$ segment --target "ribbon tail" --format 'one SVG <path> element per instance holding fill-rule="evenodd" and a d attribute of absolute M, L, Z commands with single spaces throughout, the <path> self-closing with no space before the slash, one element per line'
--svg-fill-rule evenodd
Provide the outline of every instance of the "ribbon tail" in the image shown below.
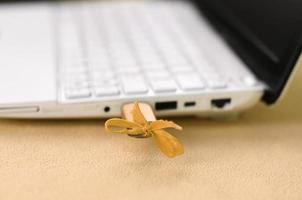
<path fill-rule="evenodd" d="M 182 127 L 178 125 L 171 121 L 162 120 L 158 120 L 156 121 L 151 123 L 150 128 L 151 130 L 156 131 L 163 129 L 173 128 L 177 130 L 182 130 Z"/>
<path fill-rule="evenodd" d="M 154 135 L 155 141 L 158 146 L 163 153 L 167 156 L 171 158 L 184 154 L 184 148 L 180 141 L 178 139 L 167 132 L 163 130 L 156 130 L 155 132 L 154 130 Z"/>

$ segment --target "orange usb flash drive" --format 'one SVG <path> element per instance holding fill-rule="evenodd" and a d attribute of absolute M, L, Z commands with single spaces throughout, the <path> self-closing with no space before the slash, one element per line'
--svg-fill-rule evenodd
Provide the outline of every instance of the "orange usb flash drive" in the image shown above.
<path fill-rule="evenodd" d="M 116 118 L 106 121 L 105 125 L 106 131 L 111 132 L 109 133 L 127 134 L 132 137 L 139 138 L 148 138 L 153 137 L 156 143 L 162 152 L 167 156 L 171 158 L 184 154 L 184 150 L 183 146 L 177 138 L 168 133 L 165 129 L 172 128 L 178 130 L 183 130 L 180 126 L 171 121 L 157 120 L 153 111 L 149 104 L 135 102 L 130 104 L 124 105 L 122 109 L 123 113 L 124 119 Z"/>

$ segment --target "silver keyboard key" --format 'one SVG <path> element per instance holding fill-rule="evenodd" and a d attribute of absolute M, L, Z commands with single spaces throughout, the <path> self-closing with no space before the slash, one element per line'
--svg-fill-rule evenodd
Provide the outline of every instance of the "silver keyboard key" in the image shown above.
<path fill-rule="evenodd" d="M 113 79 L 115 78 L 115 74 L 111 71 L 100 71 L 102 70 L 98 71 L 95 70 L 91 72 L 91 76 L 93 79 L 93 80 L 108 79 Z"/>
<path fill-rule="evenodd" d="M 67 73 L 67 72 L 64 73 L 65 77 L 64 77 L 66 81 L 70 81 L 83 80 L 87 80 L 88 77 L 87 76 L 86 71 L 85 73 L 81 72 L 82 73 L 77 72 L 73 72 L 71 71 Z"/>
<path fill-rule="evenodd" d="M 227 85 L 228 87 L 226 80 L 225 82 L 224 78 L 217 76 L 210 76 L 212 77 L 208 77 L 206 80 L 208 86 L 212 89 L 223 89 L 227 88 Z"/>
<path fill-rule="evenodd" d="M 117 74 L 118 73 L 123 75 L 124 74 L 129 74 L 138 73 L 140 72 L 140 68 L 135 65 L 128 66 L 126 65 L 121 65 L 118 67 L 116 67 Z"/>
<path fill-rule="evenodd" d="M 146 70 L 153 70 L 153 71 L 161 69 L 165 69 L 165 67 L 162 62 L 158 61 L 157 61 L 153 63 L 148 63 L 142 64 L 142 68 Z"/>
<path fill-rule="evenodd" d="M 87 98 L 91 97 L 91 93 L 89 89 L 67 89 L 65 94 L 66 98 L 71 99 L 76 99 Z"/>
<path fill-rule="evenodd" d="M 102 86 L 114 86 L 118 85 L 118 81 L 115 79 L 97 79 L 95 80 L 94 81 L 94 85 L 95 87 Z"/>
<path fill-rule="evenodd" d="M 179 56 L 175 55 L 176 56 L 171 55 L 171 56 L 165 58 L 167 58 L 166 62 L 167 62 L 169 66 L 173 67 L 174 66 L 181 66 L 188 65 L 188 61 L 182 56 L 184 55 L 177 55 Z"/>
<path fill-rule="evenodd" d="M 113 85 L 109 86 L 111 85 L 107 85 L 105 86 L 96 86 L 95 89 L 95 95 L 100 97 L 103 96 L 116 96 L 120 94 L 120 91 L 118 87 Z"/>
<path fill-rule="evenodd" d="M 149 65 L 153 66 L 155 65 L 162 64 L 162 62 L 159 57 L 152 52 L 144 51 L 136 50 L 141 52 L 137 53 L 138 57 L 138 60 L 139 58 L 141 64 L 144 65 Z"/>
<path fill-rule="evenodd" d="M 90 68 L 97 69 L 101 69 L 108 68 L 112 67 L 110 65 L 110 60 L 109 62 L 108 58 L 102 58 L 102 56 L 96 55 L 92 56 L 95 58 L 90 58 L 87 63 L 87 64 Z"/>
<path fill-rule="evenodd" d="M 67 85 L 66 83 L 67 89 L 87 89 L 89 88 L 89 84 L 88 81 L 84 80 L 77 79 L 79 80 L 73 80 L 67 81 Z"/>
<path fill-rule="evenodd" d="M 67 69 L 67 67 L 64 72 L 64 74 L 68 77 L 76 77 L 80 76 L 78 77 L 86 76 L 87 72 L 88 74 L 88 69 L 84 68 L 78 68 L 70 69 L 72 68 Z"/>
<path fill-rule="evenodd" d="M 148 89 L 143 78 L 138 75 L 136 76 L 123 76 L 121 79 L 122 85 L 126 94 L 146 94 L 148 91 Z"/>
<path fill-rule="evenodd" d="M 194 70 L 191 66 L 187 65 L 182 65 L 184 66 L 174 66 L 170 67 L 170 69 L 173 73 L 177 74 L 188 73 L 195 71 Z"/>
<path fill-rule="evenodd" d="M 145 72 L 147 77 L 152 80 L 153 79 L 166 79 L 170 77 L 172 75 L 165 69 L 159 69 L 155 70 L 146 70 Z"/>
<path fill-rule="evenodd" d="M 205 85 L 200 76 L 195 74 L 185 74 L 181 75 L 178 75 L 177 77 L 177 81 L 180 86 L 182 90 L 186 91 L 199 90 L 205 89 Z"/>
<path fill-rule="evenodd" d="M 175 92 L 177 90 L 177 86 L 175 82 L 173 81 L 175 80 L 167 79 L 163 79 L 159 80 L 155 79 L 150 81 L 151 86 L 154 91 L 154 92 L 158 93 L 167 92 Z"/>

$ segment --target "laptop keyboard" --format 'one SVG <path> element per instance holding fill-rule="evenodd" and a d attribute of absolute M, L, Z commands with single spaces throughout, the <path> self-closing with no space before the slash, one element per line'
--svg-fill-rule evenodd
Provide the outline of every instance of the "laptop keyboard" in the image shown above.
<path fill-rule="evenodd" d="M 60 51 L 59 58 L 60 66 L 59 70 L 61 75 L 60 83 L 64 99 L 83 99 L 99 97 L 117 97 L 121 95 L 140 95 L 185 92 L 195 92 L 207 90 L 228 89 L 228 77 L 220 73 L 203 54 L 199 45 L 195 42 L 188 29 L 176 16 L 179 16 L 179 11 L 184 6 L 173 6 L 169 3 L 105 3 L 93 5 L 62 6 L 59 10 L 58 18 L 59 22 L 58 35 Z M 197 15 L 191 8 L 187 11 L 181 11 L 182 15 L 197 23 Z"/>

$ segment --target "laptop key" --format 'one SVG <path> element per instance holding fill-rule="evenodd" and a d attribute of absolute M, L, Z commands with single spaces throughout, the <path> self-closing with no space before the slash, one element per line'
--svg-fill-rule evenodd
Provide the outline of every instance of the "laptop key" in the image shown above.
<path fill-rule="evenodd" d="M 150 81 L 151 86 L 154 91 L 154 92 L 158 93 L 165 92 L 175 92 L 177 90 L 177 86 L 176 83 L 172 80 L 170 79 L 166 79 L 158 80 L 155 79 Z"/>
<path fill-rule="evenodd" d="M 163 79 L 168 78 L 172 75 L 169 73 L 170 72 L 164 69 L 159 69 L 157 70 L 149 70 L 147 71 L 146 69 L 145 73 L 148 78 L 153 79 Z"/>
<path fill-rule="evenodd" d="M 93 80 L 106 79 L 113 79 L 115 78 L 115 74 L 113 72 L 109 71 L 93 71 L 92 73 L 91 71 L 91 76 Z"/>
<path fill-rule="evenodd" d="M 124 89 L 124 92 L 127 94 L 146 94 L 148 91 L 148 89 L 143 78 L 142 78 L 138 76 L 123 76 L 121 79 L 122 84 Z"/>
<path fill-rule="evenodd" d="M 205 89 L 205 85 L 203 81 L 202 81 L 200 76 L 195 74 L 184 74 L 182 75 L 178 75 L 177 78 L 178 83 L 180 86 L 182 90 L 187 91 L 196 90 L 200 90 Z"/>
<path fill-rule="evenodd" d="M 93 81 L 94 86 L 96 87 L 101 86 L 99 87 L 106 86 L 114 86 L 118 85 L 119 81 L 116 79 L 110 78 L 112 79 L 98 79 Z"/>
<path fill-rule="evenodd" d="M 127 74 L 138 73 L 140 72 L 140 68 L 136 67 L 137 66 L 133 66 L 119 65 L 121 66 L 117 67 L 116 68 L 117 73 L 123 74 Z"/>
<path fill-rule="evenodd" d="M 71 99 L 76 99 L 87 98 L 91 97 L 91 93 L 89 89 L 69 89 L 67 90 L 66 91 L 66 95 L 65 93 L 66 98 Z"/>
<path fill-rule="evenodd" d="M 67 82 L 67 84 L 66 84 L 68 88 L 66 89 L 88 89 L 89 87 L 89 83 L 86 81 L 78 80 L 75 80 Z"/>
<path fill-rule="evenodd" d="M 194 69 L 193 68 L 188 66 L 189 65 L 184 65 L 186 66 L 178 66 L 170 67 L 170 69 L 173 73 L 178 74 L 186 73 L 190 73 L 194 72 Z"/>
<path fill-rule="evenodd" d="M 227 88 L 227 83 L 222 79 L 214 78 L 210 78 L 212 79 L 208 79 L 207 82 L 208 86 L 212 89 L 223 89 Z"/>
<path fill-rule="evenodd" d="M 120 94 L 120 91 L 118 87 L 113 85 L 109 85 L 111 86 L 99 86 L 95 87 L 95 92 L 96 96 L 100 96 L 98 97 L 105 96 L 116 96 Z"/>

